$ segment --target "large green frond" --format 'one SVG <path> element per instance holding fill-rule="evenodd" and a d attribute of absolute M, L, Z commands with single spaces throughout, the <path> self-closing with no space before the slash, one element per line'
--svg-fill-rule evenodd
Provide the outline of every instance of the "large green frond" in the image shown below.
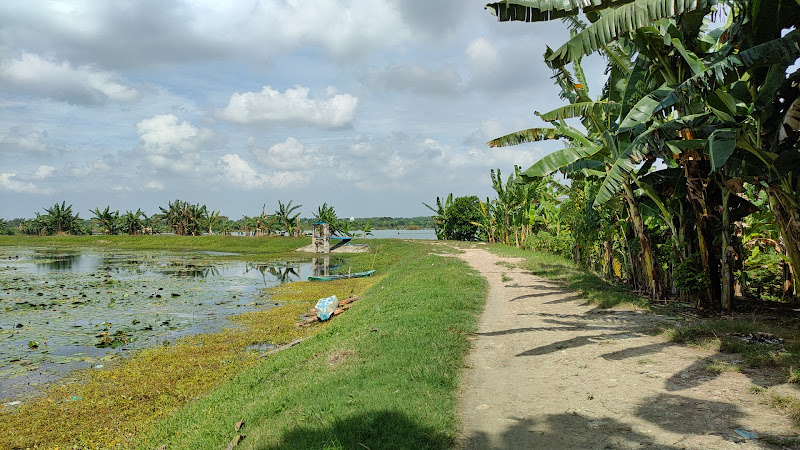
<path fill-rule="evenodd" d="M 532 128 L 524 130 L 518 131 L 507 135 L 496 138 L 488 142 L 489 147 L 502 147 L 518 145 L 524 143 L 558 139 L 564 136 L 555 128 Z"/>
<path fill-rule="evenodd" d="M 673 91 L 665 84 L 645 96 L 634 105 L 622 121 L 618 130 L 620 132 L 624 132 L 632 130 L 641 124 L 646 124 L 650 122 L 654 113 L 657 109 L 662 99 Z"/>
<path fill-rule="evenodd" d="M 690 11 L 708 7 L 717 3 L 717 0 L 637 0 L 604 12 L 599 19 L 548 56 L 546 62 L 552 67 L 562 66 L 576 59 L 600 50 L 602 46 L 615 40 L 627 33 L 641 27 L 650 25 L 657 20 L 678 15 Z"/>
<path fill-rule="evenodd" d="M 622 106 L 617 103 L 609 101 L 599 101 L 597 102 L 583 102 L 566 105 L 543 114 L 536 114 L 546 121 L 552 121 L 593 115 L 608 114 L 619 110 Z"/>
<path fill-rule="evenodd" d="M 634 0 L 513 0 L 486 4 L 485 9 L 489 9 L 492 14 L 497 16 L 499 22 L 512 21 L 535 22 L 552 20 L 577 15 L 581 12 L 586 12 L 600 10 L 629 3 Z"/>
<path fill-rule="evenodd" d="M 544 157 L 538 161 L 532 166 L 521 174 L 526 177 L 541 177 L 549 175 L 554 172 L 579 160 L 593 156 L 600 151 L 603 147 L 570 147 L 557 150 Z"/>
<path fill-rule="evenodd" d="M 659 147 L 660 141 L 667 137 L 676 135 L 678 131 L 686 128 L 693 129 L 701 125 L 707 120 L 709 113 L 690 115 L 675 119 L 662 124 L 655 124 L 636 137 L 627 148 L 623 150 L 608 173 L 600 187 L 594 203 L 595 207 L 601 205 L 615 196 L 620 189 L 623 183 L 628 182 L 631 173 L 638 163 L 646 157 L 650 149 Z"/>
<path fill-rule="evenodd" d="M 787 67 L 794 63 L 800 56 L 800 30 L 795 29 L 781 38 L 775 39 L 753 47 L 736 54 L 731 55 L 692 77 L 682 83 L 660 102 L 655 111 L 659 111 L 673 106 L 680 102 L 685 102 L 695 95 L 714 91 L 720 86 L 728 84 L 741 76 L 745 71 L 754 68 L 780 64 Z"/>

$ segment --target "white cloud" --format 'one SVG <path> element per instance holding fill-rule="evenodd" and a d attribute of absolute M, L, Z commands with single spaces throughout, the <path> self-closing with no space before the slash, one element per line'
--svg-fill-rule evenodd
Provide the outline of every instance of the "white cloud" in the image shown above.
<path fill-rule="evenodd" d="M 54 49 L 76 61 L 98 61 L 106 67 L 126 68 L 227 58 L 272 58 L 300 48 L 311 48 L 325 56 L 341 61 L 351 61 L 371 51 L 404 42 L 413 34 L 394 2 L 389 0 L 372 0 L 369 5 L 345 0 L 317 0 L 312 4 L 298 0 L 266 0 L 254 2 L 239 2 L 141 0 L 134 2 L 102 2 L 72 1 L 65 4 L 60 2 L 0 2 L 0 17 L 4 18 L 5 38 L 16 47 L 42 53 Z"/>
<path fill-rule="evenodd" d="M 142 152 L 146 163 L 153 169 L 181 175 L 192 175 L 197 178 L 208 174 L 207 172 L 213 170 L 212 164 L 201 156 L 200 151 L 211 151 L 218 150 L 216 136 L 211 130 L 203 128 L 199 129 L 187 121 L 179 122 L 179 118 L 172 114 L 161 114 L 137 123 L 136 128 L 139 138 L 139 145 L 138 150 Z"/>
<path fill-rule="evenodd" d="M 269 183 L 266 176 L 260 174 L 255 170 L 245 161 L 236 154 L 226 154 L 220 159 L 218 164 L 220 165 L 230 185 L 246 190 L 254 190 L 261 189 Z"/>
<path fill-rule="evenodd" d="M 34 194 L 48 194 L 49 191 L 40 189 L 33 183 L 14 180 L 17 174 L 5 172 L 0 174 L 0 190 L 19 193 Z"/>
<path fill-rule="evenodd" d="M 485 38 L 481 37 L 474 40 L 469 44 L 466 50 L 466 53 L 473 68 L 480 71 L 488 70 L 498 65 L 500 58 L 499 52 L 492 43 Z"/>
<path fill-rule="evenodd" d="M 196 146 L 192 140 L 198 133 L 197 128 L 185 121 L 178 125 L 178 118 L 172 114 L 156 115 L 149 119 L 145 119 L 137 123 L 136 127 L 140 142 L 143 146 L 146 152 L 154 154 L 168 154 L 178 150 L 193 150 Z"/>
<path fill-rule="evenodd" d="M 96 161 L 90 162 L 77 167 L 67 167 L 67 173 L 76 178 L 84 179 L 92 175 L 109 173 L 111 169 L 110 165 L 105 161 L 100 160 Z"/>
<path fill-rule="evenodd" d="M 148 190 L 159 191 L 164 191 L 164 184 L 156 180 L 151 180 L 145 184 L 144 188 Z"/>
<path fill-rule="evenodd" d="M 137 90 L 125 85 L 114 72 L 103 71 L 88 65 L 74 67 L 67 61 L 60 62 L 52 59 L 46 59 L 36 54 L 25 52 L 13 59 L 6 59 L 0 63 L 0 79 L 8 86 L 31 93 L 79 104 L 89 104 L 102 103 L 109 101 L 127 102 L 137 99 L 139 94 Z"/>
<path fill-rule="evenodd" d="M 311 177 L 309 172 L 301 171 L 274 171 L 268 174 L 263 174 L 259 173 L 237 154 L 226 154 L 219 160 L 218 164 L 225 180 L 226 187 L 245 190 L 259 190 L 267 188 L 284 188 L 295 187 L 307 183 Z"/>
<path fill-rule="evenodd" d="M 6 133 L 0 134 L 0 149 L 16 152 L 20 150 L 27 152 L 42 154 L 49 153 L 49 149 L 44 140 L 47 136 L 46 132 L 39 133 L 35 132 L 24 134 L 17 127 L 13 127 Z"/>
<path fill-rule="evenodd" d="M 33 179 L 44 179 L 49 177 L 56 171 L 55 167 L 47 165 L 40 165 L 36 171 L 33 175 Z"/>
<path fill-rule="evenodd" d="M 276 144 L 266 150 L 254 148 L 252 152 L 257 162 L 267 168 L 287 170 L 309 170 L 321 163 L 319 156 L 307 150 L 298 140 L 293 137 L 288 137 L 286 141 L 281 143 Z"/>
<path fill-rule="evenodd" d="M 261 92 L 234 93 L 231 97 L 227 106 L 217 112 L 217 116 L 225 120 L 243 124 L 270 123 L 277 124 L 284 123 L 313 126 L 323 128 L 343 128 L 352 126 L 355 119 L 355 113 L 358 103 L 358 99 L 350 94 L 336 94 L 329 88 L 324 98 L 308 98 L 309 89 L 301 86 L 287 89 L 283 94 L 269 86 L 264 86 Z"/>

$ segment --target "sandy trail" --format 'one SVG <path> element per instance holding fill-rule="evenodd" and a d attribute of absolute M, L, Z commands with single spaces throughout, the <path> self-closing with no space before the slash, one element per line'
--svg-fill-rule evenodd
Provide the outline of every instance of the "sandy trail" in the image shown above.
<path fill-rule="evenodd" d="M 501 258 L 481 248 L 467 249 L 461 257 L 489 280 L 489 297 L 477 332 L 462 387 L 460 412 L 463 428 L 459 446 L 465 449 L 510 449 L 683 448 L 714 449 L 795 448 L 797 430 L 783 413 L 763 403 L 763 397 L 752 393 L 751 387 L 764 383 L 755 372 L 712 374 L 705 367 L 714 360 L 734 362 L 731 355 L 673 344 L 651 332 L 663 319 L 639 310 L 602 310 L 582 301 L 578 294 L 516 267 L 517 260 Z M 744 439 L 736 430 L 754 433 L 758 438 Z"/>

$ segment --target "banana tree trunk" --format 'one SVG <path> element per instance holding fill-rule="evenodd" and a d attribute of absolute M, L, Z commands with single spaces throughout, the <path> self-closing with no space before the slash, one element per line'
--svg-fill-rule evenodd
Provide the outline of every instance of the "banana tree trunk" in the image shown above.
<path fill-rule="evenodd" d="M 721 308 L 725 311 L 731 311 L 733 307 L 734 290 L 732 272 L 732 259 L 733 249 L 731 241 L 730 224 L 730 215 L 729 206 L 730 190 L 725 187 L 724 183 L 720 183 L 720 187 L 722 192 L 722 231 L 721 235 L 722 239 L 721 258 L 721 279 L 722 283 L 721 290 Z"/>
<path fill-rule="evenodd" d="M 717 264 L 713 257 L 713 251 L 711 245 L 713 240 L 709 235 L 708 230 L 709 226 L 708 222 L 710 215 L 705 198 L 707 191 L 704 179 L 696 161 L 687 161 L 684 166 L 687 185 L 687 199 L 691 205 L 695 215 L 695 227 L 698 251 L 700 255 L 703 271 L 708 275 L 709 281 L 698 300 L 696 305 L 698 309 L 711 309 L 715 307 L 715 300 L 719 300 L 719 273 Z"/>
<path fill-rule="evenodd" d="M 631 188 L 627 183 L 623 183 L 623 196 L 626 202 L 630 219 L 637 237 L 639 239 L 641 248 L 641 260 L 647 282 L 648 294 L 655 298 L 661 298 L 663 294 L 663 290 L 661 286 L 660 278 L 655 256 L 651 243 L 646 231 L 643 219 L 639 210 L 638 204 L 635 199 Z"/>
<path fill-rule="evenodd" d="M 784 198 L 785 196 L 773 189 L 768 190 L 771 207 L 776 219 L 785 248 L 791 274 L 790 282 L 792 286 L 785 290 L 796 296 L 800 285 L 800 212 L 792 203 L 790 199 Z"/>
<path fill-rule="evenodd" d="M 604 267 L 605 277 L 608 279 L 614 279 L 613 256 L 613 244 L 609 238 L 604 241 Z"/>

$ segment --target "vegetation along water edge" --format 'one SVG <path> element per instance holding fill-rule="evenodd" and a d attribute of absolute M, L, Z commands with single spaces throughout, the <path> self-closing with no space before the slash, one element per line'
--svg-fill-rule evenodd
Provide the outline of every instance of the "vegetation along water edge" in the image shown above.
<path fill-rule="evenodd" d="M 83 371 L 45 390 L 41 395 L 0 415 L 0 428 L 10 431 L 0 438 L 2 447 L 54 446 L 155 448 L 167 443 L 169 448 L 220 448 L 232 439 L 230 419 L 238 414 L 246 421 L 244 446 L 322 446 L 326 442 L 351 447 L 348 443 L 372 441 L 376 448 L 391 442 L 417 442 L 423 447 L 447 447 L 455 437 L 454 398 L 458 383 L 458 370 L 468 347 L 467 334 L 475 325 L 486 283 L 456 260 L 431 255 L 428 244 L 372 240 L 370 253 L 352 255 L 347 262 L 355 269 L 377 268 L 376 277 L 322 283 L 295 282 L 270 289 L 267 295 L 281 307 L 238 315 L 221 332 L 189 336 L 169 345 L 140 351 L 104 371 Z M 306 240 L 279 238 L 192 237 L 191 242 L 176 236 L 120 237 L 61 237 L 35 239 L 36 246 L 81 247 L 96 245 L 140 251 L 169 248 L 175 250 L 222 250 L 250 256 L 261 253 L 286 257 Z M 335 294 L 341 298 L 357 295 L 364 297 L 351 310 L 331 323 L 296 328 L 295 323 L 321 297 Z M 268 353 L 264 350 L 313 336 L 287 351 Z M 0 244 L 19 246 L 26 238 L 4 238 Z M 373 433 L 379 421 L 387 432 Z M 305 433 L 303 426 L 317 431 Z"/>

